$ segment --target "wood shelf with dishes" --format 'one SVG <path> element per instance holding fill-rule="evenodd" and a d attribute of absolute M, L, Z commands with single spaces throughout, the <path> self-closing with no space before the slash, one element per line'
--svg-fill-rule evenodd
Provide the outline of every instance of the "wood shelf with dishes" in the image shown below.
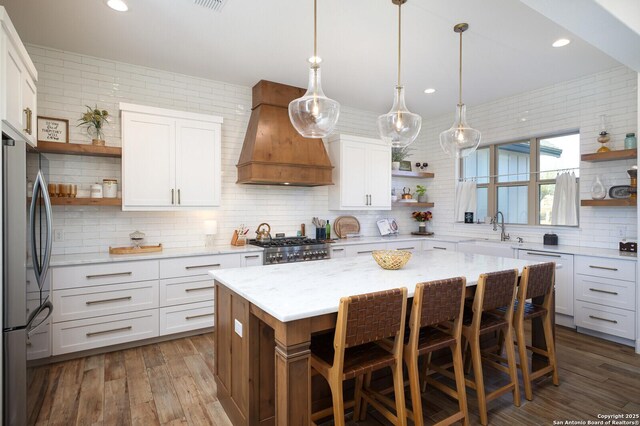
<path fill-rule="evenodd" d="M 392 177 L 397 177 L 420 178 L 433 178 L 435 177 L 434 173 L 426 172 L 410 171 L 392 170 Z"/>
<path fill-rule="evenodd" d="M 409 206 L 418 207 L 434 207 L 434 203 L 432 202 L 407 202 L 397 201 L 392 203 L 393 206 L 398 206 L 405 207 Z"/>
<path fill-rule="evenodd" d="M 632 159 L 637 159 L 637 149 L 626 149 L 624 150 L 614 150 L 606 152 L 597 153 L 581 154 L 581 160 L 587 162 L 597 162 L 610 161 Z"/>
<path fill-rule="evenodd" d="M 51 197 L 51 204 L 54 205 L 79 206 L 122 206 L 122 199 L 118 198 L 82 198 L 60 197 Z"/>
<path fill-rule="evenodd" d="M 581 200 L 581 206 L 600 207 L 632 207 L 637 206 L 637 199 L 626 198 L 624 199 L 612 199 L 592 200 L 594 199 Z"/>
<path fill-rule="evenodd" d="M 122 151 L 121 147 L 105 146 L 99 146 L 88 144 L 62 143 L 40 141 L 37 146 L 38 151 L 44 153 L 62 154 L 71 155 L 82 155 L 106 157 L 120 158 L 122 155 Z"/>

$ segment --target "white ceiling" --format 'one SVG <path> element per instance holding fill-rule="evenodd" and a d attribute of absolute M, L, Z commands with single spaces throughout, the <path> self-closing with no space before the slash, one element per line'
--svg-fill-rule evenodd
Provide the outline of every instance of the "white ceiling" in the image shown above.
<path fill-rule="evenodd" d="M 307 59 L 312 53 L 312 0 L 229 0 L 220 14 L 195 5 L 192 0 L 127 0 L 131 11 L 121 14 L 108 8 L 103 0 L 1 0 L 24 42 L 196 76 L 250 86 L 263 79 L 305 87 L 307 78 Z M 451 30 L 454 24 L 467 21 L 471 26 L 464 36 L 464 102 L 471 106 L 614 67 L 619 63 L 520 2 L 512 0 L 410 0 L 403 8 L 403 76 L 409 108 L 425 116 L 452 112 L 457 99 L 457 62 L 458 36 Z M 346 105 L 384 113 L 391 107 L 396 68 L 397 7 L 388 0 L 319 0 L 318 5 L 319 54 L 323 59 L 323 87 L 327 95 Z M 554 49 L 550 44 L 560 36 L 574 40 L 566 48 Z M 428 87 L 437 88 L 435 95 L 425 95 L 422 91 Z"/>

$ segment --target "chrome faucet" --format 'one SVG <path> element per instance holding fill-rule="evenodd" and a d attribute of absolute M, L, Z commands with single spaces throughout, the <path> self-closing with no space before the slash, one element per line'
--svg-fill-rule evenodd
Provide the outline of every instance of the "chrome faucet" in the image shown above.
<path fill-rule="evenodd" d="M 498 215 L 502 216 L 501 217 L 500 225 L 501 231 L 501 241 L 506 241 L 510 240 L 510 235 L 505 233 L 504 224 L 504 216 L 502 212 L 498 211 L 494 217 L 492 218 L 491 222 L 493 225 L 493 230 L 497 232 L 498 219 Z"/>

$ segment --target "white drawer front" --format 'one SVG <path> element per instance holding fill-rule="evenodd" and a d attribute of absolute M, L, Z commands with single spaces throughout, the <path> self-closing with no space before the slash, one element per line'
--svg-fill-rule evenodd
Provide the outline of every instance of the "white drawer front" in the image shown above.
<path fill-rule="evenodd" d="M 331 247 L 331 258 L 342 258 L 346 257 L 346 247 Z"/>
<path fill-rule="evenodd" d="M 42 324 L 27 337 L 27 359 L 31 360 L 43 358 L 51 356 L 51 323 L 47 322 L 46 324 Z"/>
<path fill-rule="evenodd" d="M 635 300 L 635 283 L 627 281 L 581 275 L 576 275 L 575 288 L 577 300 L 624 309 L 635 310 L 636 305 Z"/>
<path fill-rule="evenodd" d="M 346 252 L 346 257 L 359 256 L 371 256 L 372 251 L 377 250 L 381 250 L 385 249 L 386 243 L 381 243 L 377 244 L 361 244 L 345 246 Z"/>
<path fill-rule="evenodd" d="M 575 325 L 581 327 L 629 339 L 635 339 L 635 313 L 632 311 L 625 310 L 594 304 L 586 302 L 576 301 L 575 310 Z"/>
<path fill-rule="evenodd" d="M 214 304 L 211 300 L 207 302 L 203 302 L 163 308 L 160 309 L 160 335 L 165 335 L 204 328 L 214 327 Z"/>
<path fill-rule="evenodd" d="M 66 322 L 53 324 L 53 356 L 57 355 L 107 346 L 154 337 L 158 337 L 158 308 L 144 311 Z"/>
<path fill-rule="evenodd" d="M 601 258 L 586 256 L 576 256 L 575 273 L 579 274 L 630 281 L 635 281 L 636 277 L 636 262 L 616 259 Z"/>
<path fill-rule="evenodd" d="M 53 278 L 53 287 L 57 290 L 62 289 L 84 287 L 98 285 L 150 280 L 157 279 L 159 275 L 159 270 L 158 261 L 140 261 L 138 262 L 114 262 L 103 264 L 86 265 L 54 268 L 52 272 Z"/>
<path fill-rule="evenodd" d="M 219 269 L 241 267 L 240 255 L 236 253 L 226 254 L 206 256 L 200 256 L 169 259 L 164 259 L 160 261 L 160 278 L 173 278 L 198 275 L 206 275 L 209 270 Z"/>
<path fill-rule="evenodd" d="M 419 240 L 415 241 L 404 241 L 390 242 L 386 244 L 386 249 L 391 250 L 404 250 L 412 252 L 422 250 L 422 241 Z"/>
<path fill-rule="evenodd" d="M 263 265 L 263 253 L 261 252 L 257 253 L 253 252 L 254 253 L 245 253 L 241 254 L 241 266 L 243 267 L 254 266 L 258 266 Z"/>
<path fill-rule="evenodd" d="M 457 247 L 456 243 L 449 242 L 433 241 L 422 241 L 422 250 L 431 250 L 456 251 Z"/>
<path fill-rule="evenodd" d="M 189 303 L 214 300 L 214 282 L 212 278 L 203 279 L 199 277 L 193 277 L 191 278 L 179 278 L 160 280 L 160 306 L 163 307 Z"/>
<path fill-rule="evenodd" d="M 90 287 L 81 290 L 75 289 L 53 291 L 53 302 L 54 306 L 53 317 L 54 323 L 121 313 L 130 312 L 159 307 L 159 284 L 157 280 L 141 282 Z"/>
<path fill-rule="evenodd" d="M 27 293 L 37 293 L 40 291 L 37 283 L 33 269 L 27 269 L 26 282 Z M 43 286 L 43 290 L 49 291 L 50 289 L 51 278 L 52 274 L 50 270 L 46 277 L 45 282 Z"/>

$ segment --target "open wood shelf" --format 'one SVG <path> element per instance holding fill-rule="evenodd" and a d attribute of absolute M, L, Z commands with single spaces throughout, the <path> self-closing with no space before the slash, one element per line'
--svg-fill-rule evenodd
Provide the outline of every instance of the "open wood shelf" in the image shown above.
<path fill-rule="evenodd" d="M 434 203 L 432 202 L 418 202 L 414 203 L 398 202 L 393 202 L 392 205 L 395 206 L 408 207 L 406 206 L 423 207 L 434 207 Z"/>
<path fill-rule="evenodd" d="M 604 199 L 602 200 L 581 200 L 581 206 L 589 206 L 596 207 L 600 206 L 605 207 L 623 207 L 627 206 L 632 207 L 637 205 L 637 199 Z"/>
<path fill-rule="evenodd" d="M 420 178 L 434 178 L 434 173 L 426 172 L 408 171 L 404 171 L 392 170 L 392 176 L 395 177 L 399 177 Z"/>
<path fill-rule="evenodd" d="M 44 142 L 38 142 L 37 147 L 38 151 L 45 153 L 63 154 L 72 155 L 83 155 L 107 157 L 115 157 L 117 158 L 122 156 L 122 150 L 120 147 L 104 146 L 97 146 L 89 144 L 76 144 L 66 143 Z"/>
<path fill-rule="evenodd" d="M 78 198 L 56 197 L 52 197 L 50 198 L 52 206 L 53 205 L 84 206 L 122 206 L 122 199 L 118 198 Z"/>
<path fill-rule="evenodd" d="M 611 161 L 618 160 L 633 159 L 637 158 L 637 149 L 626 149 L 624 150 L 618 150 L 600 153 L 582 154 L 581 156 L 581 160 L 587 162 L 594 162 Z"/>

